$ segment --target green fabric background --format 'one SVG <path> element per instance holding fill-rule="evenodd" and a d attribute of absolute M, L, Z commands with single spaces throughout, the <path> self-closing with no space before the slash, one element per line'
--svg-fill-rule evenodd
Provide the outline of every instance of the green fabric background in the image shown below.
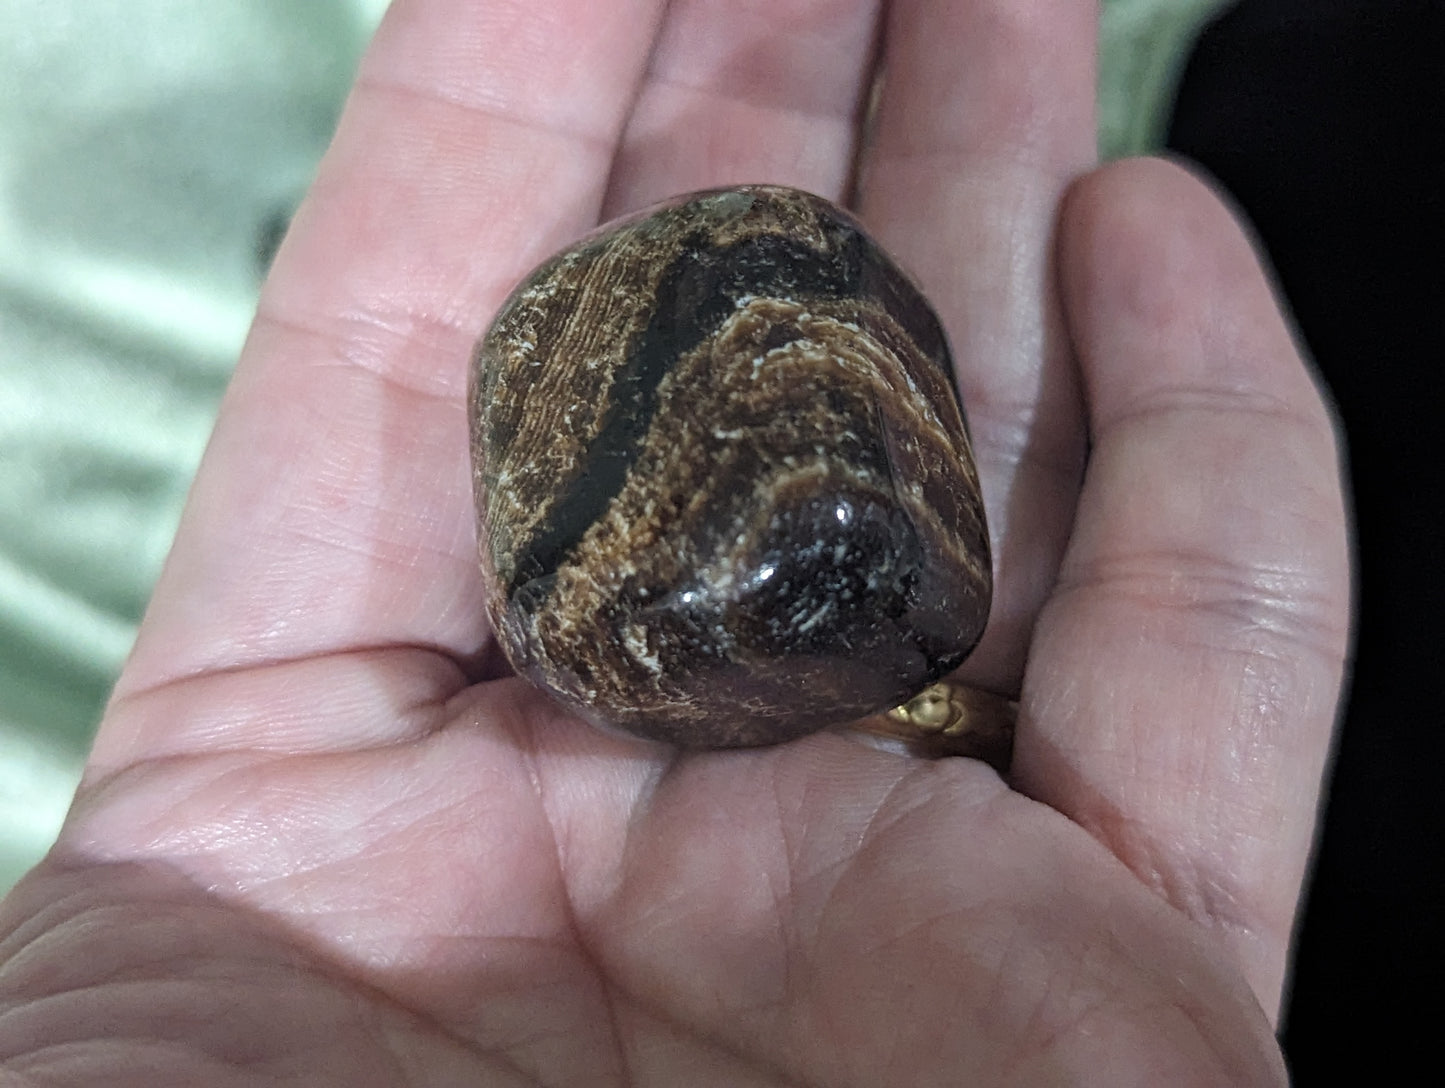
<path fill-rule="evenodd" d="M 48 848 L 65 813 L 94 726 L 165 554 L 219 399 L 244 335 L 267 261 L 327 142 L 355 66 L 386 0 L 5 0 L 0 6 L 0 892 Z M 1158 146 L 1180 60 L 1200 25 L 1222 0 L 1105 0 L 1100 88 L 1101 149 L 1108 158 Z"/>

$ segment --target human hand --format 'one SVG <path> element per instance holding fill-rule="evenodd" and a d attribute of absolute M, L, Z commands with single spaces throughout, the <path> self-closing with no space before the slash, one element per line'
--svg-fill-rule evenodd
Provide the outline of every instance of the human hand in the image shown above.
<path fill-rule="evenodd" d="M 398 0 L 381 29 L 324 169 L 278 259 L 166 569 L 56 851 L 8 900 L 0 921 L 0 1048 L 8 1069 L 51 1084 L 791 1084 L 1254 1084 L 1284 1080 L 1272 1035 L 1346 647 L 1348 572 L 1333 431 L 1242 232 L 1207 188 L 1158 162 L 1093 169 L 1093 5 L 972 0 L 891 5 L 886 84 L 853 205 L 922 284 L 950 329 L 995 535 L 998 588 L 994 619 L 966 678 L 1022 697 L 1011 780 L 971 760 L 911 761 L 829 734 L 771 750 L 681 755 L 592 732 L 504 671 L 482 618 L 466 451 L 465 372 L 471 342 L 520 275 L 599 219 L 683 189 L 765 179 L 839 197 L 850 189 L 877 4 L 773 3 Z"/>

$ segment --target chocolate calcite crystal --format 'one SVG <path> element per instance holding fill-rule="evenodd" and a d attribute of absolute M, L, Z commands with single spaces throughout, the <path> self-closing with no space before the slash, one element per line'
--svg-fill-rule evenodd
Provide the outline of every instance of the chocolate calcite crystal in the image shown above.
<path fill-rule="evenodd" d="M 594 723 L 687 746 L 728 747 L 779 742 L 901 704 L 958 665 L 983 633 L 991 599 L 991 563 L 979 486 L 944 335 L 934 311 L 909 279 L 849 215 L 819 197 L 781 187 L 751 186 L 686 196 L 600 229 L 542 265 L 514 291 L 475 350 L 471 397 L 471 440 L 488 613 L 514 669 Z"/>

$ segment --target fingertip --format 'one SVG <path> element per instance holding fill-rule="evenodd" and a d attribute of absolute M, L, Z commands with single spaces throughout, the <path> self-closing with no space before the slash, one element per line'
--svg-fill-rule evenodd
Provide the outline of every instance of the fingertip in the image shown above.
<path fill-rule="evenodd" d="M 1117 275 L 1137 270 L 1136 259 L 1152 257 L 1154 262 L 1168 255 L 1160 249 L 1173 236 L 1203 238 L 1243 234 L 1240 224 L 1228 207 L 1222 190 L 1191 165 L 1178 160 L 1155 157 L 1138 157 L 1112 161 L 1076 178 L 1063 196 L 1060 223 L 1060 259 L 1066 271 L 1079 271 L 1113 259 Z M 1119 261 L 1120 249 L 1124 249 L 1133 260 Z M 1151 282 L 1140 279 L 1135 286 L 1147 289 Z"/>
<path fill-rule="evenodd" d="M 1061 292 L 1068 325 L 1081 361 L 1095 430 L 1165 389 L 1205 389 L 1227 394 L 1256 395 L 1312 411 L 1319 398 L 1249 228 L 1218 186 L 1184 164 L 1155 157 L 1115 161 L 1079 179 L 1067 193 L 1061 211 L 1058 246 Z"/>

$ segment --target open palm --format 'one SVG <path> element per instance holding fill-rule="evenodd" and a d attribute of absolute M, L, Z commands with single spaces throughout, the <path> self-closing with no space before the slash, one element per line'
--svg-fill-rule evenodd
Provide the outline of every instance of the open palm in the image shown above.
<path fill-rule="evenodd" d="M 1143 161 L 1093 170 L 1093 5 L 1083 0 L 769 0 L 487 0 L 397 0 L 377 37 L 322 173 L 278 258 L 175 546 L 57 849 L 9 898 L 0 921 L 0 1055 L 6 1069 L 44 1084 L 577 1085 L 1254 1084 L 1284 1079 L 1272 1034 L 1346 648 L 1348 586 L 1344 523 L 1331 425 L 1241 230 L 1208 189 L 1175 167 Z M 515 280 L 547 254 L 602 219 L 678 191 L 754 180 L 794 185 L 850 202 L 931 295 L 950 330 L 992 518 L 999 586 L 992 625 L 966 677 L 1022 699 L 1010 781 L 972 760 L 915 761 L 829 734 L 770 750 L 684 755 L 592 732 L 505 671 L 483 619 L 465 444 L 465 377 L 470 346 Z M 858 129 L 879 55 L 887 72 L 865 147 Z"/>

